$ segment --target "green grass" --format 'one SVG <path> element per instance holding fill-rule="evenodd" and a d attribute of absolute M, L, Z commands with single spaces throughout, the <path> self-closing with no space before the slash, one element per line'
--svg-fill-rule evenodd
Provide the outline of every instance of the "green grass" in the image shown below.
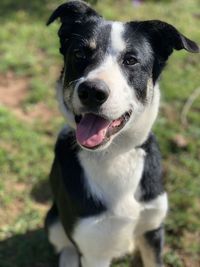
<path fill-rule="evenodd" d="M 54 85 L 62 65 L 62 60 L 58 53 L 59 44 L 56 35 L 58 23 L 46 28 L 45 23 L 51 12 L 61 1 L 31 1 L 19 0 L 14 2 L 10 0 L 2 0 L 0 4 L 0 53 L 1 57 L 0 72 L 0 83 L 8 73 L 12 73 L 16 77 L 27 80 L 27 93 L 23 100 L 17 108 L 10 105 L 0 105 L 0 112 L 0 240 L 0 267 L 37 267 L 56 266 L 56 259 L 42 229 L 45 213 L 50 203 L 50 194 L 47 179 L 53 156 L 53 148 L 57 133 L 63 123 L 63 119 L 58 115 L 54 93 Z M 166 245 L 164 259 L 167 267 L 198 267 L 200 263 L 200 238 L 199 234 L 200 224 L 199 216 L 200 212 L 199 200 L 200 192 L 200 119 L 199 114 L 200 108 L 200 97 L 195 100 L 187 116 L 188 122 L 187 126 L 182 125 L 180 118 L 184 103 L 195 89 L 200 86 L 200 56 L 187 53 L 183 51 L 174 53 L 170 60 L 161 80 L 162 103 L 158 120 L 154 128 L 159 140 L 163 157 L 164 173 L 166 188 L 169 193 L 170 209 L 166 225 Z M 137 8 L 132 6 L 129 0 L 100 0 L 96 5 L 97 9 L 108 19 L 132 20 L 143 19 L 161 19 L 173 24 L 187 36 L 200 43 L 199 19 L 200 4 L 198 0 L 150 1 L 144 1 L 143 5 Z M 178 133 L 187 141 L 187 145 L 181 149 L 174 140 Z M 41 104 L 43 102 L 50 115 L 48 119 L 44 122 Z M 128 267 L 129 257 L 124 262 L 120 262 L 113 265 L 119 267 Z M 35 117 L 32 115 L 35 110 L 40 111 L 40 115 Z M 19 116 L 19 110 L 23 116 Z"/>

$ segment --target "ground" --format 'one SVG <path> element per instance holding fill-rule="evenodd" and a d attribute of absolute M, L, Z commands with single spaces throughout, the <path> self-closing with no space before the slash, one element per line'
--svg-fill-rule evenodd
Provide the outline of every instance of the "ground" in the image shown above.
<path fill-rule="evenodd" d="M 64 122 L 58 111 L 55 99 L 54 85 L 62 66 L 62 60 L 58 53 L 58 42 L 56 36 L 58 22 L 47 28 L 45 23 L 50 13 L 61 1 L 46 0 L 24 1 L 2 0 L 0 4 L 0 53 L 1 57 L 0 72 L 0 188 L 0 267 L 56 267 L 56 258 L 52 249 L 49 245 L 43 230 L 43 220 L 46 212 L 51 202 L 51 195 L 47 180 L 53 156 L 53 149 L 57 134 Z M 170 60 L 161 80 L 162 101 L 160 110 L 160 114 L 154 129 L 158 137 L 163 157 L 164 175 L 166 188 L 169 193 L 170 208 L 166 225 L 166 241 L 164 258 L 166 267 L 200 267 L 200 204 L 199 200 L 200 192 L 200 116 L 200 96 L 198 92 L 200 85 L 200 56 L 183 52 L 175 52 Z M 200 43 L 200 5 L 198 0 L 150 1 L 142 1 L 143 5 L 137 6 L 127 0 L 100 0 L 96 5 L 97 9 L 108 19 L 134 20 L 139 19 L 161 19 L 173 24 L 187 36 Z M 127 267 L 131 259 L 126 259 L 114 264 L 115 267 Z M 193 95 L 197 92 L 187 112 L 183 114 L 185 104 Z"/>

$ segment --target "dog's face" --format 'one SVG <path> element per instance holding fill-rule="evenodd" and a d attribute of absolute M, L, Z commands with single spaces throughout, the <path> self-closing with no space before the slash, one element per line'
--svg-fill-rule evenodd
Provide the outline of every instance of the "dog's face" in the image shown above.
<path fill-rule="evenodd" d="M 157 115 L 159 103 L 159 91 L 156 82 L 169 56 L 174 49 L 185 49 L 191 52 L 199 52 L 198 46 L 192 41 L 183 36 L 172 26 L 166 23 L 159 21 L 130 22 L 126 23 L 106 21 L 85 3 L 78 1 L 71 1 L 60 6 L 52 15 L 49 20 L 48 24 L 60 16 L 62 24 L 59 33 L 61 44 L 60 50 L 64 57 L 64 70 L 58 90 L 60 101 L 63 105 L 65 114 L 69 123 L 76 131 L 76 137 L 78 142 L 83 148 L 91 150 L 101 150 L 107 147 L 112 143 L 116 144 L 128 140 L 130 136 L 134 145 L 138 145 L 144 142 Z"/>

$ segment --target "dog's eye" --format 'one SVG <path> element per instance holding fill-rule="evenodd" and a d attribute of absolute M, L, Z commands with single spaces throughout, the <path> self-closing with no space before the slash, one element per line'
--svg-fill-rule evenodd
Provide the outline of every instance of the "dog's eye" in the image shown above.
<path fill-rule="evenodd" d="M 130 54 L 126 54 L 123 60 L 123 64 L 129 66 L 134 65 L 139 62 L 137 60 L 137 59 L 134 55 Z"/>
<path fill-rule="evenodd" d="M 74 50 L 74 52 L 73 50 L 75 58 L 79 60 L 81 59 L 85 59 L 86 58 L 86 54 L 84 50 L 80 48 L 77 49 Z"/>

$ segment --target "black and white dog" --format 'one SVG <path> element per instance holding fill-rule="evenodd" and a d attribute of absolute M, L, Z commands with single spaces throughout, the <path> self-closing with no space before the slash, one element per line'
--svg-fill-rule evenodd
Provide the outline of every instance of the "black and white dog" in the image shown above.
<path fill-rule="evenodd" d="M 58 138 L 55 150 L 55 157 L 50 177 L 51 186 L 54 198 L 54 203 L 47 216 L 46 223 L 49 239 L 60 256 L 59 267 L 108 267 L 113 259 L 121 257 L 133 250 L 139 250 L 145 267 L 151 267 L 162 266 L 163 224 L 168 208 L 167 194 L 163 188 L 160 153 L 155 137 L 150 131 L 157 116 L 159 106 L 160 94 L 157 82 L 168 58 L 175 48 L 177 50 L 184 49 L 190 52 L 199 52 L 199 46 L 177 31 L 173 26 L 161 21 L 134 21 L 126 23 L 106 21 L 95 11 L 85 3 L 80 1 L 71 1 L 58 7 L 49 18 L 48 25 L 58 18 L 61 18 L 61 26 L 58 33 L 61 44 L 60 51 L 64 58 L 64 68 L 57 89 L 60 106 L 67 120 L 68 126 L 62 130 Z"/>

